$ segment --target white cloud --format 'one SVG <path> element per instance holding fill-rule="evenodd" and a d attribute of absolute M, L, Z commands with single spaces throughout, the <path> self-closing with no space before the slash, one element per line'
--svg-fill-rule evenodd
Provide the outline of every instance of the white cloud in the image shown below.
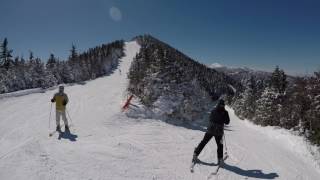
<path fill-rule="evenodd" d="M 224 66 L 218 63 L 214 63 L 208 66 L 211 68 L 220 68 Z"/>
<path fill-rule="evenodd" d="M 121 21 L 122 19 L 122 14 L 119 8 L 115 7 L 111 7 L 109 11 L 109 14 L 112 20 L 117 21 Z"/>

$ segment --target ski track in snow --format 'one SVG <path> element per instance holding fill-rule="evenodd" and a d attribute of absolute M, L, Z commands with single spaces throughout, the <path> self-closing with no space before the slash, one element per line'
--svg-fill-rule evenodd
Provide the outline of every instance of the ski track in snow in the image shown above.
<path fill-rule="evenodd" d="M 194 169 L 194 173 L 190 173 L 190 165 L 193 151 L 195 147 L 202 139 L 204 132 L 171 125 L 159 120 L 149 119 L 131 119 L 122 114 L 120 108 L 125 100 L 125 92 L 127 84 L 126 76 L 132 60 L 141 47 L 135 41 L 126 43 L 125 50 L 126 56 L 122 58 L 120 63 L 121 73 L 116 69 L 113 74 L 88 82 L 84 85 L 67 86 L 65 90 L 69 97 L 68 111 L 72 119 L 73 125 L 71 129 L 72 137 L 77 141 L 71 141 L 69 136 L 58 139 L 58 132 L 49 138 L 47 134 L 55 129 L 55 120 L 54 105 L 52 109 L 51 127 L 48 131 L 48 122 L 50 111 L 50 99 L 57 90 L 50 90 L 44 93 L 31 94 L 24 96 L 0 99 L 0 180 L 22 180 L 26 179 L 39 180 L 58 180 L 62 179 L 75 180 L 107 180 L 111 179 L 122 180 L 126 179 L 135 180 L 171 180 L 175 179 L 188 180 L 206 179 L 208 175 L 216 169 L 216 146 L 213 140 L 209 142 L 198 158 L 206 164 L 197 164 Z M 220 169 L 218 175 L 211 178 L 228 180 L 251 179 L 315 180 L 320 177 L 320 173 L 314 164 L 311 156 L 304 156 L 307 152 L 300 148 L 292 145 L 291 141 L 284 141 L 287 136 L 283 135 L 279 139 L 276 133 L 261 132 L 262 128 L 240 120 L 235 116 L 232 110 L 228 108 L 231 119 L 231 123 L 226 132 L 227 145 L 229 157 L 226 161 L 226 166 Z"/>

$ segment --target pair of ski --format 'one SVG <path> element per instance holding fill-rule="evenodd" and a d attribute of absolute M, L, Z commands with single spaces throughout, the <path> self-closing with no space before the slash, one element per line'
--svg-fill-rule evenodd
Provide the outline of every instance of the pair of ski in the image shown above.
<path fill-rule="evenodd" d="M 65 130 L 65 132 L 64 132 L 60 130 L 59 131 L 55 130 L 55 131 L 49 133 L 49 137 L 52 137 L 55 133 L 59 132 L 57 133 L 61 134 L 68 132 Z M 70 134 L 70 131 L 69 132 Z"/>
<path fill-rule="evenodd" d="M 58 132 L 60 135 L 62 132 L 63 131 L 59 131 L 55 130 L 55 131 L 49 133 L 49 137 L 51 137 L 56 133 Z"/>
<path fill-rule="evenodd" d="M 220 162 L 218 165 L 215 171 L 211 172 L 207 177 L 207 180 L 211 179 L 212 177 L 217 175 L 219 171 L 220 167 L 223 167 L 224 162 L 228 157 L 228 155 L 225 155 L 225 157 L 223 159 L 222 165 Z"/>
<path fill-rule="evenodd" d="M 207 179 L 211 179 L 211 177 L 217 175 L 221 166 L 223 166 L 223 162 L 222 164 L 220 163 L 219 163 L 216 168 L 216 170 L 209 174 L 209 177 L 208 175 Z M 199 161 L 195 160 L 197 161 L 193 161 L 190 167 L 190 170 L 192 174 L 194 171 L 194 167 L 197 163 Z M 227 153 L 223 159 L 224 162 L 228 157 Z"/>
<path fill-rule="evenodd" d="M 49 132 L 49 137 L 51 137 L 56 133 L 58 132 L 60 135 L 64 133 L 70 133 L 70 128 L 68 132 L 68 130 L 63 131 L 65 132 L 61 131 L 61 128 L 60 130 L 56 130 L 51 132 Z M 69 128 L 73 127 L 73 124 L 71 124 L 70 123 Z M 59 127 L 61 127 L 65 126 L 63 125 L 61 126 Z"/>

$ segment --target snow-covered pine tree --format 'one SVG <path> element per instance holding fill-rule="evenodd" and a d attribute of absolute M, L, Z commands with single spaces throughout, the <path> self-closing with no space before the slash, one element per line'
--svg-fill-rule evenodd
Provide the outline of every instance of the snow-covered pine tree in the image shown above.
<path fill-rule="evenodd" d="M 309 121 L 310 138 L 313 143 L 320 144 L 320 71 L 314 73 L 314 76 L 309 79 L 309 84 L 308 88 L 309 92 L 309 96 L 311 100 L 310 108 L 307 112 L 307 117 Z"/>
<path fill-rule="evenodd" d="M 76 47 L 73 43 L 70 52 L 70 53 L 66 66 L 68 65 L 70 67 L 63 67 L 65 68 L 64 70 L 68 69 L 70 74 L 71 74 L 72 79 L 71 79 L 67 81 L 75 82 L 79 82 L 84 80 L 87 78 L 83 78 L 82 75 L 82 69 L 80 65 L 80 60 L 79 62 L 78 54 L 76 48 Z M 66 74 L 66 73 L 67 72 L 63 73 Z"/>
<path fill-rule="evenodd" d="M 32 51 L 30 49 L 29 52 L 29 61 L 33 61 L 34 59 L 34 55 Z"/>
<path fill-rule="evenodd" d="M 0 49 L 0 67 L 4 68 L 8 70 L 13 64 L 12 55 L 13 50 L 9 49 L 8 46 L 8 41 L 6 37 L 2 43 L 1 42 Z"/>
<path fill-rule="evenodd" d="M 255 119 L 255 122 L 264 126 L 270 125 L 272 126 L 276 126 L 280 124 L 279 122 L 279 118 L 281 117 L 278 116 L 279 112 L 279 97 L 280 95 L 275 89 L 267 87 L 263 92 L 260 98 L 258 99 L 257 104 L 256 115 L 254 119 Z"/>
<path fill-rule="evenodd" d="M 293 129 L 298 130 L 302 133 L 306 132 L 305 131 L 306 123 L 307 121 L 306 116 L 306 112 L 310 107 L 310 99 L 308 98 L 307 85 L 307 78 L 297 77 L 294 82 L 292 87 L 289 87 L 285 96 L 285 98 L 283 102 L 283 108 L 281 112 L 280 113 L 280 126 L 288 129 L 295 128 Z"/>
<path fill-rule="evenodd" d="M 58 59 L 55 57 L 53 53 L 51 53 L 48 60 L 46 64 L 46 71 L 48 71 L 48 73 L 52 74 L 53 78 L 55 78 L 56 85 L 57 84 L 63 83 L 61 76 L 61 72 L 59 70 L 60 63 Z"/>
<path fill-rule="evenodd" d="M 251 119 L 254 117 L 256 109 L 257 91 L 257 87 L 255 78 L 252 76 L 251 76 L 247 83 L 247 85 L 243 94 L 244 107 L 243 108 L 243 113 L 242 113 L 245 118 Z"/>
<path fill-rule="evenodd" d="M 275 90 L 281 94 L 284 94 L 288 83 L 287 82 L 286 77 L 287 77 L 285 73 L 282 69 L 279 69 L 279 65 L 278 67 L 277 65 L 273 73 L 272 74 L 269 85 L 271 85 L 269 86 L 275 89 Z"/>

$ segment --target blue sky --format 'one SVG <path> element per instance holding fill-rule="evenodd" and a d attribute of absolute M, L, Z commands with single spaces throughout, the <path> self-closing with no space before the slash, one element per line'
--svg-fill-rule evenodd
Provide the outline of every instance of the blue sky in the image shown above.
<path fill-rule="evenodd" d="M 68 58 L 70 46 L 74 42 L 80 51 L 104 43 L 119 39 L 129 40 L 136 35 L 148 33 L 180 50 L 189 56 L 207 65 L 216 62 L 227 66 L 240 67 L 245 66 L 262 70 L 272 71 L 277 64 L 289 74 L 298 74 L 311 73 L 320 68 L 320 1 L 314 0 L 196 0 L 191 1 L 183 0 L 0 0 L 0 39 L 7 37 L 9 41 L 9 45 L 14 51 L 14 55 L 22 55 L 28 58 L 28 51 L 32 50 L 36 56 L 47 59 L 51 51 L 62 59 Z"/>

